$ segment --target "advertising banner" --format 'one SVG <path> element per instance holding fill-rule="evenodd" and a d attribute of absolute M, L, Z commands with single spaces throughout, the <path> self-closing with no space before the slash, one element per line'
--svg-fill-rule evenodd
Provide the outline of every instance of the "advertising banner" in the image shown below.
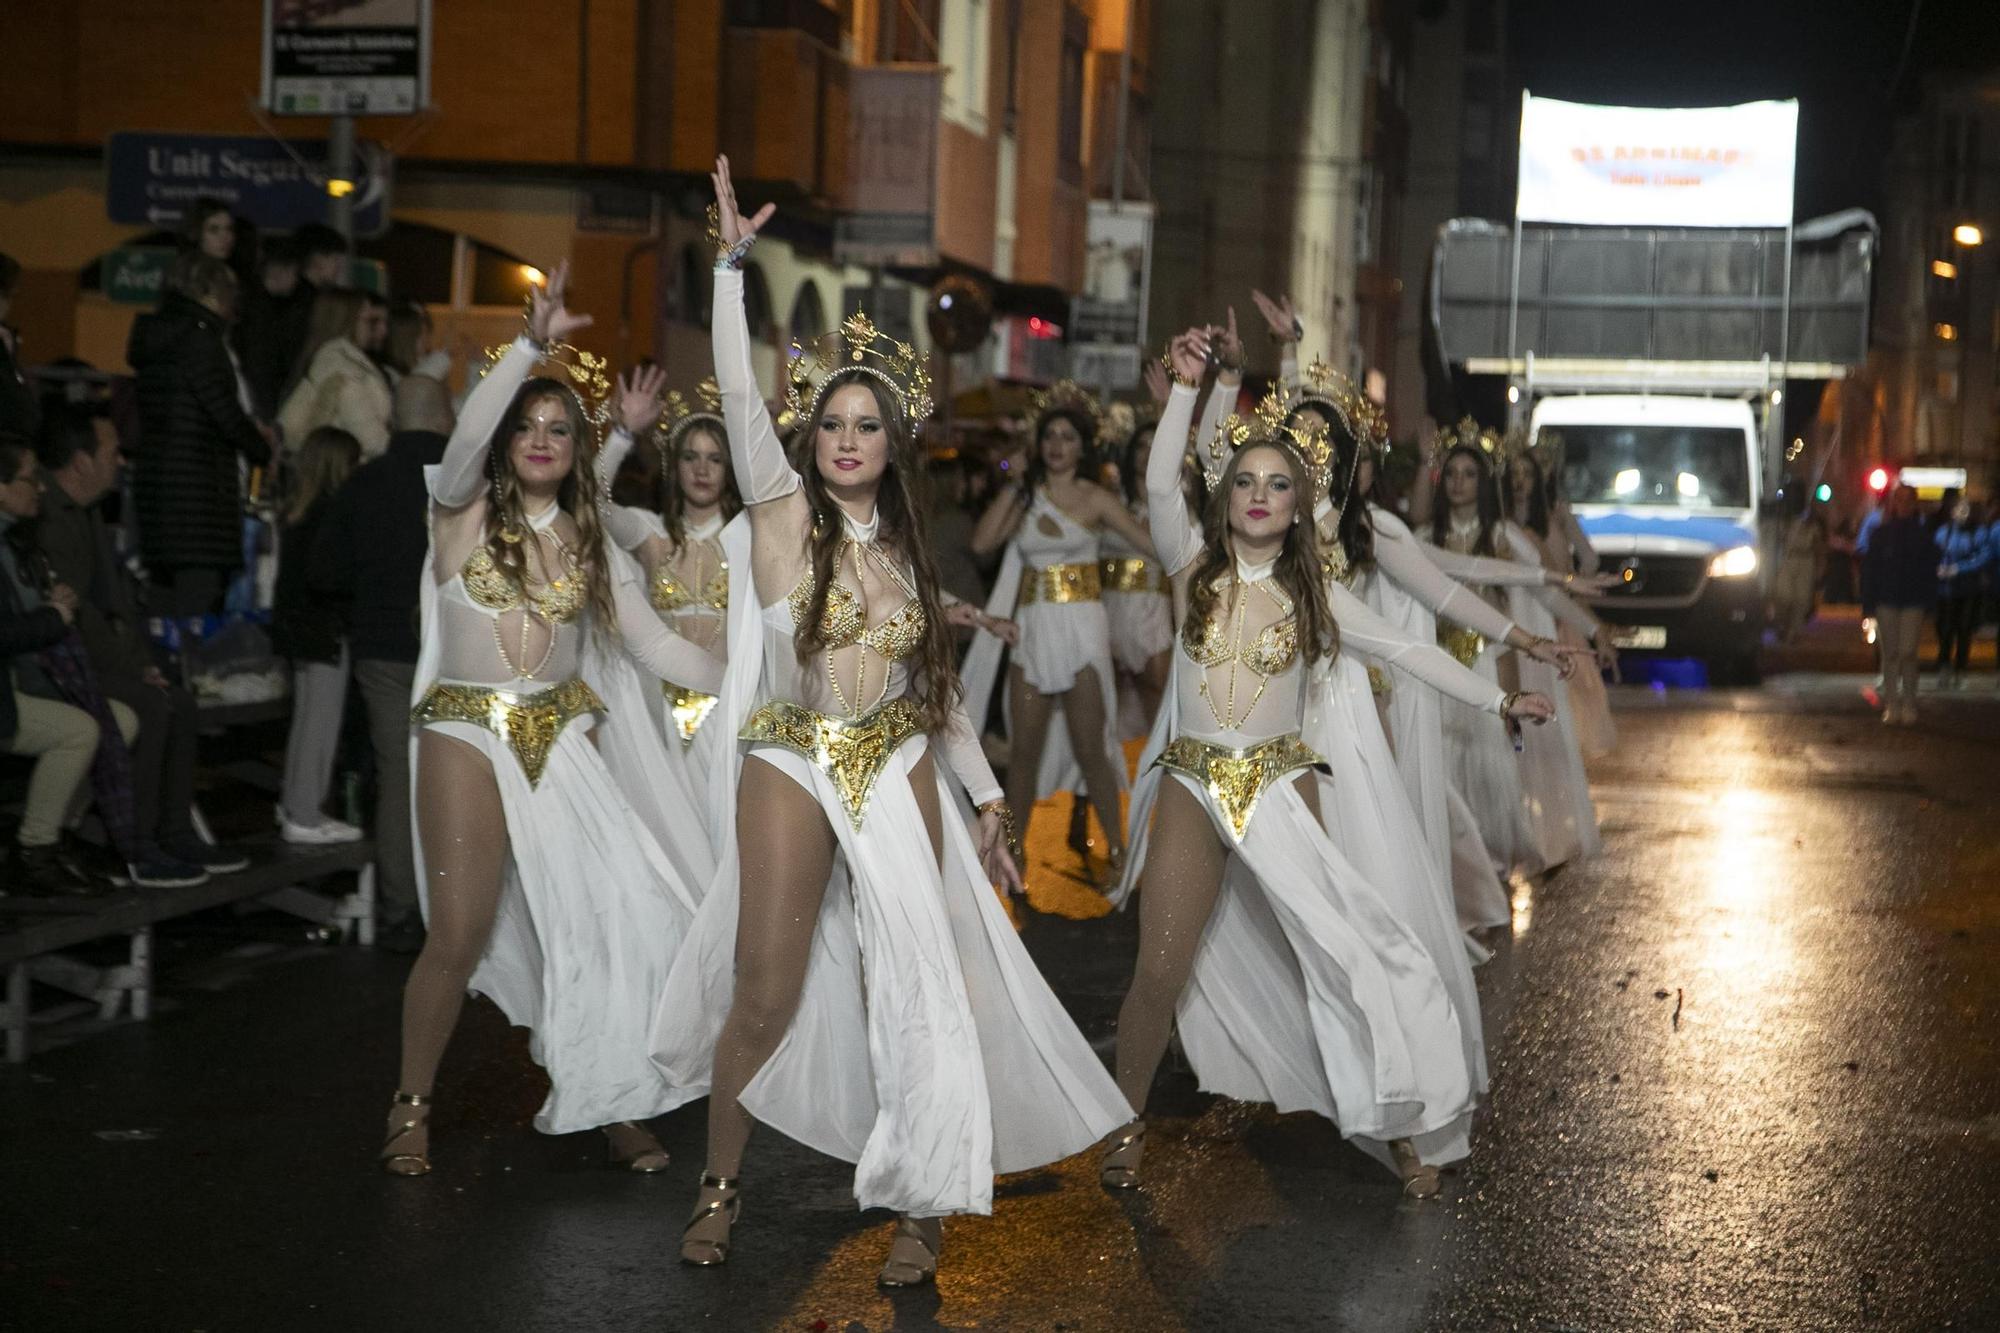
<path fill-rule="evenodd" d="M 1797 101 L 1768 101 L 1707 108 L 1606 107 L 1523 95 L 1516 216 L 1525 221 L 1590 225 L 1784 228 L 1792 219 L 1798 108 Z"/>
<path fill-rule="evenodd" d="M 430 0 L 264 0 L 263 105 L 277 115 L 408 115 L 427 107 L 430 54 Z"/>

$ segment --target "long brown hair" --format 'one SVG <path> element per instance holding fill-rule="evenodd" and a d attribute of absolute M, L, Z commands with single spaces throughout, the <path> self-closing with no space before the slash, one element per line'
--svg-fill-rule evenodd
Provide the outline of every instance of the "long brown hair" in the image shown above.
<path fill-rule="evenodd" d="M 1431 525 L 1433 545 L 1445 546 L 1449 530 L 1451 505 L 1446 496 L 1445 474 L 1453 458 L 1462 455 L 1472 458 L 1479 473 L 1478 514 L 1480 529 L 1471 554 L 1494 557 L 1500 553 L 1500 528 L 1504 518 L 1499 490 L 1490 465 L 1482 450 L 1460 443 L 1452 447 L 1439 465 L 1434 487 Z"/>
<path fill-rule="evenodd" d="M 1272 574 L 1293 601 L 1299 646 L 1309 664 L 1338 654 L 1339 630 L 1326 597 L 1320 543 L 1312 515 L 1316 500 L 1311 471 L 1289 446 L 1260 440 L 1234 452 L 1222 472 L 1222 482 L 1208 494 L 1203 509 L 1204 544 L 1188 584 L 1188 604 L 1182 627 L 1183 640 L 1191 649 L 1198 643 L 1218 599 L 1217 581 L 1225 574 L 1235 577 L 1235 555 L 1228 523 L 1230 484 L 1238 459 L 1252 448 L 1271 448 L 1283 458 L 1295 487 L 1297 520 L 1290 526 Z"/>
<path fill-rule="evenodd" d="M 863 384 L 873 393 L 889 444 L 888 462 L 877 494 L 878 540 L 910 561 L 926 626 L 912 676 L 923 680 L 922 716 L 927 732 L 943 730 L 961 694 L 953 632 L 944 619 L 940 580 L 924 523 L 925 508 L 913 490 L 912 479 L 921 474 L 912 424 L 906 420 L 900 401 L 868 370 L 847 369 L 832 375 L 818 394 L 811 416 L 792 440 L 793 464 L 800 476 L 814 517 L 809 552 L 814 582 L 812 596 L 794 636 L 797 659 L 805 665 L 826 647 L 821 631 L 824 608 L 835 573 L 834 564 L 843 535 L 841 512 L 829 493 L 816 463 L 816 438 L 828 402 L 837 390 L 850 382 Z"/>
<path fill-rule="evenodd" d="M 285 524 L 295 525 L 302 521 L 317 502 L 331 495 L 343 485 L 360 462 L 360 445 L 352 434 L 338 427 L 322 426 L 308 433 L 291 464 L 293 483 L 284 513 Z"/>
<path fill-rule="evenodd" d="M 286 381 L 286 394 L 305 378 L 319 350 L 336 339 L 352 337 L 356 324 L 368 301 L 368 295 L 354 287 L 321 288 L 315 294 L 308 312 L 307 335 Z"/>
<path fill-rule="evenodd" d="M 531 406 L 547 397 L 562 404 L 573 436 L 573 466 L 558 488 L 557 504 L 575 520 L 579 534 L 577 554 L 584 572 L 590 605 L 598 628 L 607 632 L 617 624 L 601 518 L 594 499 L 597 494 L 595 464 L 599 443 L 576 395 L 566 383 L 540 376 L 528 379 L 517 392 L 489 442 L 489 470 L 492 481 L 493 520 L 484 542 L 496 568 L 519 586 L 526 587 L 528 572 L 524 540 L 507 540 L 506 533 L 519 537 L 531 531 L 522 501 L 521 485 L 511 463 L 511 442 Z"/>
<path fill-rule="evenodd" d="M 706 435 L 720 447 L 724 476 L 719 498 L 719 511 L 725 524 L 743 510 L 743 503 L 735 481 L 727 440 L 721 427 L 704 420 L 690 423 L 684 429 L 670 437 L 670 443 L 661 449 L 661 466 L 657 489 L 660 517 L 676 550 L 685 544 L 685 499 L 678 476 L 679 453 L 690 436 Z"/>

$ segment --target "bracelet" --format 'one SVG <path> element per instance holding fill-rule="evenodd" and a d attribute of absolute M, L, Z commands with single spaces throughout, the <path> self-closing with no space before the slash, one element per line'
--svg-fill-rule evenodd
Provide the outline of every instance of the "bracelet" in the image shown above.
<path fill-rule="evenodd" d="M 975 808 L 980 815 L 997 814 L 1002 824 L 1003 834 L 1009 853 L 1018 864 L 1022 859 L 1022 854 L 1013 813 L 1004 798 L 996 798 Z"/>
<path fill-rule="evenodd" d="M 1177 369 L 1168 354 L 1163 353 L 1159 359 L 1161 365 L 1173 383 L 1179 385 L 1193 389 L 1198 389 L 1200 381 L 1196 378 L 1183 377 Z"/>
<path fill-rule="evenodd" d="M 1516 690 L 1508 692 L 1504 695 L 1500 705 L 1499 714 L 1503 719 L 1509 719 L 1512 708 L 1522 696 L 1522 691 Z"/>

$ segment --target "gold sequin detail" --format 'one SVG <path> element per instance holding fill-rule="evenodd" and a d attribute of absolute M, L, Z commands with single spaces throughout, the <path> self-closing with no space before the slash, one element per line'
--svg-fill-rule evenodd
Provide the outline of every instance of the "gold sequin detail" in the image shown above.
<path fill-rule="evenodd" d="M 1212 616 L 1199 626 L 1189 624 L 1182 637 L 1189 656 L 1196 665 L 1207 669 L 1227 664 L 1234 655 L 1248 669 L 1259 676 L 1268 677 L 1281 674 L 1292 666 L 1298 654 L 1297 627 L 1293 600 L 1275 583 L 1264 583 L 1259 586 L 1279 603 L 1282 618 L 1269 625 L 1239 654 L 1234 653 L 1229 632 Z M 1225 582 L 1217 586 L 1218 593 L 1228 586 Z"/>
<path fill-rule="evenodd" d="M 564 728 L 578 717 L 606 712 L 601 698 L 581 679 L 572 679 L 525 696 L 485 687 L 439 683 L 433 684 L 410 714 L 414 725 L 421 726 L 438 722 L 464 722 L 482 726 L 503 740 L 514 753 L 533 788 L 544 772 L 549 751 Z"/>
<path fill-rule="evenodd" d="M 1393 685 L 1389 674 L 1380 668 L 1373 665 L 1366 667 L 1371 693 L 1376 696 L 1385 696 L 1392 693 Z"/>
<path fill-rule="evenodd" d="M 525 597 L 520 583 L 496 565 L 488 548 L 481 544 L 475 546 L 462 566 L 460 574 L 469 597 L 481 607 L 500 613 L 522 608 L 524 601 L 531 601 L 533 613 L 552 623 L 571 623 L 579 616 L 587 600 L 587 585 L 579 570 L 574 568 L 550 582 L 540 591 Z"/>
<path fill-rule="evenodd" d="M 1165 593 L 1170 590 L 1165 576 L 1151 560 L 1135 557 L 1106 557 L 1100 563 L 1100 577 L 1103 591 L 1121 593 Z"/>
<path fill-rule="evenodd" d="M 1323 759 L 1299 739 L 1297 733 L 1289 733 L 1243 749 L 1226 748 L 1188 736 L 1178 737 L 1169 743 L 1156 761 L 1157 766 L 1191 776 L 1218 806 L 1234 841 L 1240 843 L 1262 795 L 1273 785 L 1297 770 L 1322 765 Z"/>
<path fill-rule="evenodd" d="M 740 733 L 740 739 L 776 745 L 798 754 L 825 774 L 833 784 L 854 830 L 859 831 L 873 787 L 892 756 L 905 741 L 923 731 L 920 709 L 906 695 L 883 704 L 856 720 L 839 719 L 789 702 L 775 700 L 755 710 Z"/>
<path fill-rule="evenodd" d="M 676 732 L 685 750 L 692 743 L 700 728 L 718 703 L 718 696 L 678 685 L 668 681 L 661 681 L 662 692 L 669 705 Z"/>
<path fill-rule="evenodd" d="M 1067 604 L 1100 600 L 1103 587 L 1101 566 L 1097 563 L 1072 563 L 1033 568 L 1023 571 L 1016 606 L 1025 606 L 1039 602 L 1051 604 Z"/>
<path fill-rule="evenodd" d="M 821 619 L 821 636 L 826 647 L 831 651 L 859 643 L 892 662 L 909 656 L 921 643 L 928 625 L 919 600 L 911 598 L 886 620 L 875 626 L 866 626 L 863 605 L 846 586 L 836 581 L 829 589 Z M 786 598 L 795 628 L 802 626 L 816 583 L 809 570 Z"/>
<path fill-rule="evenodd" d="M 659 612 L 672 613 L 696 605 L 718 612 L 726 612 L 728 607 L 728 569 L 725 563 L 698 594 L 681 581 L 671 568 L 663 564 L 654 574 L 649 589 L 651 604 Z"/>
<path fill-rule="evenodd" d="M 1486 648 L 1486 641 L 1483 636 L 1475 631 L 1459 626 L 1440 623 L 1436 631 L 1436 640 L 1438 645 L 1467 668 L 1473 668 Z"/>

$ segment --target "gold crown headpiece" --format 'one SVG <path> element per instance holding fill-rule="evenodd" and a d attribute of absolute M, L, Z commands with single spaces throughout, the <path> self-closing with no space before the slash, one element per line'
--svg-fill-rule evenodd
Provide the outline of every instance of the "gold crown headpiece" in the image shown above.
<path fill-rule="evenodd" d="M 1282 390 L 1274 386 L 1248 418 L 1232 412 L 1220 424 L 1210 467 L 1204 471 L 1204 481 L 1211 493 L 1220 485 L 1230 459 L 1248 447 L 1264 445 L 1280 448 L 1296 457 L 1307 471 L 1318 494 L 1328 494 L 1334 453 L 1331 434 L 1326 426 L 1308 422 L 1287 425 L 1288 404 Z"/>
<path fill-rule="evenodd" d="M 1454 426 L 1440 427 L 1432 437 L 1431 450 L 1440 455 L 1454 448 L 1465 448 L 1476 452 L 1491 462 L 1498 463 L 1501 459 L 1503 440 L 1500 433 L 1489 428 L 1482 428 L 1470 415 L 1460 419 Z"/>
<path fill-rule="evenodd" d="M 839 329 L 804 343 L 793 342 L 788 360 L 785 407 L 799 423 L 812 419 L 834 375 L 844 371 L 859 371 L 879 384 L 895 397 L 913 433 L 920 430 L 932 412 L 931 381 L 925 358 L 911 346 L 879 330 L 865 312 L 858 311 L 843 322 Z"/>
<path fill-rule="evenodd" d="M 1055 412 L 1074 414 L 1093 424 L 1085 445 L 1106 439 L 1106 415 L 1094 397 L 1081 385 L 1070 379 L 1060 379 L 1044 390 L 1034 391 L 1030 396 L 1030 410 L 1036 425 Z"/>
<path fill-rule="evenodd" d="M 667 451 L 676 448 L 683 433 L 697 425 L 705 425 L 726 436 L 726 428 L 721 414 L 722 400 L 720 388 L 712 375 L 703 380 L 694 391 L 700 407 L 678 390 L 669 390 L 665 397 L 663 414 L 655 429 L 659 447 Z"/>
<path fill-rule="evenodd" d="M 1308 405 L 1316 406 L 1331 417 L 1339 420 L 1352 438 L 1375 452 L 1386 452 L 1389 447 L 1388 421 L 1384 411 L 1346 376 L 1317 357 L 1303 372 L 1299 391 L 1287 407 L 1290 411 Z"/>
<path fill-rule="evenodd" d="M 551 379 L 566 380 L 576 394 L 585 416 L 597 432 L 600 445 L 613 419 L 612 384 L 604 358 L 564 342 L 552 342 L 544 346 L 534 373 Z M 478 374 L 483 379 L 511 348 L 512 344 L 501 344 L 484 349 Z"/>

